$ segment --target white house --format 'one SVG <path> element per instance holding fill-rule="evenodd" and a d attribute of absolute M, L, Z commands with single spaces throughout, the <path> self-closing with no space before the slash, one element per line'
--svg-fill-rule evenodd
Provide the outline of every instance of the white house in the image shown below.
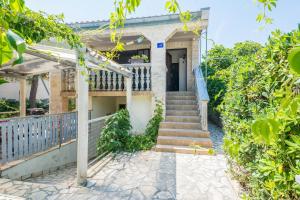
<path fill-rule="evenodd" d="M 210 148 L 211 144 L 207 130 L 207 103 L 209 99 L 207 93 L 201 70 L 199 69 L 200 59 L 200 35 L 203 30 L 207 29 L 209 17 L 209 7 L 196 12 L 191 12 L 193 18 L 187 25 L 190 31 L 184 31 L 178 14 L 136 18 L 127 19 L 123 33 L 122 41 L 125 45 L 125 51 L 119 53 L 119 57 L 114 60 L 133 72 L 132 90 L 133 90 L 131 117 L 134 133 L 142 133 L 152 115 L 155 108 L 155 100 L 159 98 L 165 105 L 165 120 L 161 125 L 157 149 L 172 151 L 190 152 L 191 148 L 186 147 L 193 145 Z M 90 74 L 90 100 L 91 119 L 113 113 L 126 106 L 126 85 L 122 76 L 104 71 L 97 71 Z M 109 23 L 109 21 L 94 21 L 68 24 L 82 35 L 83 41 L 90 48 L 105 52 L 110 50 L 115 46 L 110 41 L 110 30 L 102 31 L 98 30 Z M 66 108 L 66 99 L 75 96 L 74 75 L 71 70 L 64 73 L 51 76 L 54 81 L 58 76 L 62 81 L 62 89 L 59 96 L 51 97 L 54 102 L 64 102 L 62 108 Z M 147 63 L 130 63 L 131 57 L 137 55 L 145 55 L 149 58 Z M 50 84 L 54 83 L 50 77 Z M 194 33 L 196 28 L 199 34 Z"/>

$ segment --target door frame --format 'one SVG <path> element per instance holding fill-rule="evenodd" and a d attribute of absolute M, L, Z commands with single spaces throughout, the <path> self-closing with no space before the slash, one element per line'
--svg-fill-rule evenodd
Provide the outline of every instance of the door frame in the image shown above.
<path fill-rule="evenodd" d="M 167 64 L 167 57 L 168 51 L 184 50 L 185 51 L 186 59 L 186 89 L 187 91 L 188 77 L 188 65 L 187 67 L 188 59 L 187 52 L 188 52 L 187 48 L 172 48 L 170 49 L 166 49 L 166 56 L 165 63 L 167 68 L 166 73 L 166 91 L 168 91 L 168 68 L 169 66 Z M 180 79 L 178 79 L 179 83 L 177 84 L 180 84 Z M 171 63 L 172 65 L 172 62 Z M 179 87 L 180 89 L 180 86 Z M 179 92 L 179 89 L 178 90 Z"/>

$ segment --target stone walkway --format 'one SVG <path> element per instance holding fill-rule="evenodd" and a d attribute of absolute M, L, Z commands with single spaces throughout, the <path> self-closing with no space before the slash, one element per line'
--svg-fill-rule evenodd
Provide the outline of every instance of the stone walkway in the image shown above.
<path fill-rule="evenodd" d="M 87 187 L 78 187 L 74 185 L 76 167 L 70 167 L 52 174 L 30 179 L 25 182 L 0 179 L 0 193 L 22 197 L 29 199 L 86 199 L 116 200 L 123 199 L 133 200 L 148 199 L 155 199 L 202 200 L 233 200 L 238 199 L 238 188 L 236 183 L 232 181 L 226 173 L 226 163 L 223 155 L 211 156 L 204 156 L 183 154 L 163 153 L 149 151 L 130 154 L 120 154 L 93 177 L 89 179 Z"/>

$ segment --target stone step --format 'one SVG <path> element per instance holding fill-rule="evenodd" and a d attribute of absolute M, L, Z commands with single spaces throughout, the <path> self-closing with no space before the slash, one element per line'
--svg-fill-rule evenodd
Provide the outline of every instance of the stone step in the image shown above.
<path fill-rule="evenodd" d="M 171 136 L 186 137 L 203 138 L 208 138 L 210 137 L 210 133 L 207 131 L 200 130 L 186 129 L 164 129 L 160 128 L 159 131 L 158 135 L 161 136 Z"/>
<path fill-rule="evenodd" d="M 175 129 L 188 129 L 201 130 L 201 126 L 200 123 L 183 122 L 168 122 L 164 121 L 166 122 L 161 122 L 160 124 L 160 128 Z"/>
<path fill-rule="evenodd" d="M 194 100 L 167 100 L 166 103 L 166 105 L 197 105 L 197 102 Z"/>
<path fill-rule="evenodd" d="M 184 111 L 189 110 L 197 110 L 198 108 L 198 106 L 196 105 L 166 105 L 166 109 L 169 110 L 186 110 Z"/>
<path fill-rule="evenodd" d="M 189 111 L 183 110 L 166 110 L 166 116 L 199 116 L 198 110 L 187 110 Z"/>
<path fill-rule="evenodd" d="M 204 148 L 195 148 L 184 146 L 165 145 L 156 145 L 155 149 L 156 149 L 157 152 L 168 152 L 177 153 L 190 154 L 205 155 L 209 155 L 209 150 Z"/>
<path fill-rule="evenodd" d="M 170 145 L 183 146 L 187 146 L 192 148 L 194 147 L 192 146 L 196 146 L 193 148 L 198 148 L 197 146 L 199 146 L 205 148 L 210 148 L 212 147 L 212 143 L 210 139 L 211 138 L 198 138 L 186 137 L 168 136 L 158 136 L 157 140 L 157 144 L 164 145 Z"/>
<path fill-rule="evenodd" d="M 169 100 L 196 100 L 196 96 L 167 96 L 166 99 Z"/>
<path fill-rule="evenodd" d="M 195 92 L 191 91 L 177 91 L 173 92 L 167 92 L 167 96 L 195 96 Z"/>
<path fill-rule="evenodd" d="M 165 121 L 170 122 L 190 122 L 199 123 L 200 121 L 200 117 L 198 116 L 179 116 L 173 115 L 175 116 L 166 116 Z"/>

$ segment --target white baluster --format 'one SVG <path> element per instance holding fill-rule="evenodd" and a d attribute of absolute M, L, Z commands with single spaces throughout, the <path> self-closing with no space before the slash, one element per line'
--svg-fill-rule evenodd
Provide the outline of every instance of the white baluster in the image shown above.
<path fill-rule="evenodd" d="M 106 90 L 111 90 L 111 72 L 107 72 L 107 79 L 108 89 Z"/>
<path fill-rule="evenodd" d="M 119 91 L 121 90 L 121 87 L 120 76 L 121 78 L 120 74 L 116 74 L 116 90 Z M 118 89 L 117 87 L 118 85 Z"/>
<path fill-rule="evenodd" d="M 138 71 L 139 67 L 134 67 L 135 69 L 135 75 L 134 73 L 135 79 L 135 89 L 136 91 L 139 90 L 138 85 L 139 80 L 139 76 Z"/>
<path fill-rule="evenodd" d="M 151 73 L 150 69 L 151 71 L 151 66 L 146 66 L 146 90 L 151 90 L 151 85 L 150 87 L 151 79 Z"/>
<path fill-rule="evenodd" d="M 100 71 L 101 70 L 97 71 L 97 90 L 100 90 L 101 88 L 101 82 L 102 84 L 101 80 L 101 76 Z"/>
<path fill-rule="evenodd" d="M 122 76 L 121 81 L 121 82 L 124 86 L 124 91 L 128 90 L 127 89 L 126 85 L 127 86 L 127 84 L 125 83 L 125 79 L 124 76 Z"/>
<path fill-rule="evenodd" d="M 101 72 L 102 82 L 102 90 L 105 90 L 105 82 L 106 76 L 105 75 L 105 71 L 102 70 Z"/>
<path fill-rule="evenodd" d="M 116 90 L 116 84 L 117 86 L 116 81 L 116 73 L 114 72 L 112 73 L 113 77 L 112 86 L 112 90 Z"/>
<path fill-rule="evenodd" d="M 146 74 L 145 73 L 146 67 L 144 66 L 145 67 L 141 67 L 141 89 L 142 91 L 146 90 L 146 87 L 143 86 L 145 86 L 146 78 Z"/>

